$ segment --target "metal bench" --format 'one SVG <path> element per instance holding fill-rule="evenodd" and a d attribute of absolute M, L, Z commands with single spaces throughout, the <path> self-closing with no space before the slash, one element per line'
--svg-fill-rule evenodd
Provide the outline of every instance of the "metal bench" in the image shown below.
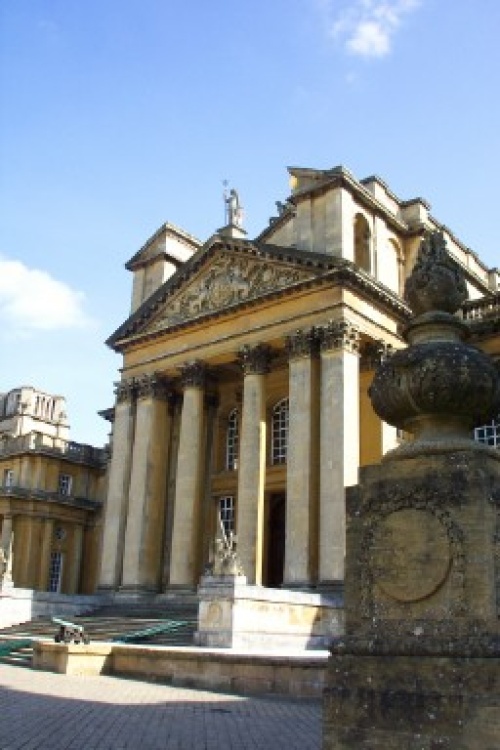
<path fill-rule="evenodd" d="M 61 618 L 52 618 L 52 622 L 58 626 L 58 629 L 54 637 L 55 643 L 69 643 L 73 641 L 75 644 L 82 643 L 86 644 L 90 643 L 90 639 L 84 630 L 84 626 L 60 619 Z"/>

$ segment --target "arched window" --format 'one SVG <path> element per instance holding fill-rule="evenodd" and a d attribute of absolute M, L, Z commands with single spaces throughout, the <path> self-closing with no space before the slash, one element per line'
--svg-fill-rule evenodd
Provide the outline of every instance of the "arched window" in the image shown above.
<path fill-rule="evenodd" d="M 230 413 L 228 417 L 226 436 L 226 457 L 225 466 L 226 470 L 232 471 L 238 469 L 239 441 L 239 414 L 238 409 L 234 408 Z"/>
<path fill-rule="evenodd" d="M 274 407 L 272 413 L 272 464 L 279 464 L 286 463 L 287 458 L 288 438 L 289 412 L 289 400 L 286 398 L 279 401 Z"/>
<path fill-rule="evenodd" d="M 357 266 L 369 273 L 372 273 L 370 252 L 371 238 L 370 228 L 366 219 L 362 214 L 356 214 L 354 221 L 354 261 Z"/>

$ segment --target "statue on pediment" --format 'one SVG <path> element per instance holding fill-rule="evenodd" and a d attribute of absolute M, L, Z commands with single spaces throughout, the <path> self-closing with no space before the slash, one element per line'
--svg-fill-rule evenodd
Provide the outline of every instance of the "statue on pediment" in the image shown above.
<path fill-rule="evenodd" d="M 225 188 L 224 195 L 226 218 L 226 224 L 230 226 L 235 226 L 239 228 L 243 227 L 244 212 L 240 202 L 238 193 L 234 188 L 228 191 Z"/>

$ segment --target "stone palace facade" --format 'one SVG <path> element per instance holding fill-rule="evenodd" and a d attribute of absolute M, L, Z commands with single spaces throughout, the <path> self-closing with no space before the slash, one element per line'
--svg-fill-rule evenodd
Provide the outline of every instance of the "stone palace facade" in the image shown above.
<path fill-rule="evenodd" d="M 478 257 L 430 215 L 428 204 L 422 199 L 400 200 L 378 176 L 359 181 L 343 167 L 326 170 L 290 168 L 291 193 L 259 237 L 248 241 L 241 220 L 241 210 L 235 190 L 227 200 L 227 224 L 203 244 L 172 224 L 164 224 L 126 265 L 133 274 L 132 313 L 107 342 L 124 357 L 121 378 L 116 388 L 111 462 L 109 471 L 99 578 L 99 590 L 143 593 L 194 589 L 210 558 L 210 547 L 220 525 L 236 533 L 239 555 L 249 583 L 331 591 L 341 588 L 344 577 L 345 529 L 345 487 L 357 484 L 359 467 L 375 463 L 405 436 L 376 417 L 367 393 L 380 357 L 405 345 L 400 333 L 411 313 L 401 294 L 425 230 L 442 229 L 449 252 L 464 271 L 470 298 L 460 313 L 471 322 L 476 344 L 500 358 L 498 324 L 500 317 L 499 272 L 485 267 Z M 484 436 L 496 438 L 498 425 L 485 426 Z"/>

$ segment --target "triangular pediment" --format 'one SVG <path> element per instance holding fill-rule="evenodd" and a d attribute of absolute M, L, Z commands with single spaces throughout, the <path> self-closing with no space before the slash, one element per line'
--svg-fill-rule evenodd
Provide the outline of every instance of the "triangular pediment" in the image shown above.
<path fill-rule="evenodd" d="M 223 311 L 241 303 L 256 299 L 269 293 L 284 289 L 314 276 L 310 269 L 304 270 L 291 264 L 281 263 L 267 259 L 256 258 L 237 252 L 230 252 L 219 250 L 199 273 L 167 301 L 150 322 L 144 332 L 160 330 L 205 315 Z"/>
<path fill-rule="evenodd" d="M 166 332 L 170 328 L 196 321 L 203 317 L 231 311 L 241 305 L 296 286 L 321 276 L 330 269 L 335 260 L 324 256 L 271 246 L 257 246 L 247 241 L 235 241 L 228 242 L 218 241 L 203 248 L 138 310 L 134 315 L 115 332 L 108 342 L 112 346 L 123 340 Z"/>

